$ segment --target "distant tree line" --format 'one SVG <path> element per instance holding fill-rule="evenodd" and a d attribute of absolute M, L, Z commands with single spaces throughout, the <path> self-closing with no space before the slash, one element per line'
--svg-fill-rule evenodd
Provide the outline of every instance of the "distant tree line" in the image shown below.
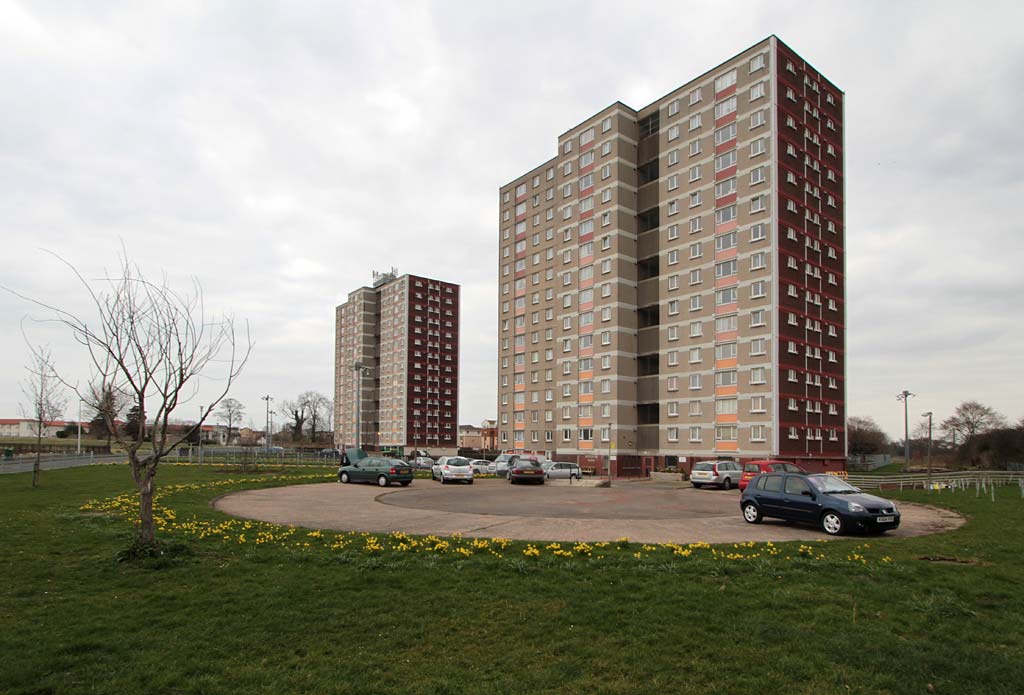
<path fill-rule="evenodd" d="M 994 409 L 972 399 L 959 404 L 951 415 L 933 425 L 932 450 L 934 454 L 950 454 L 960 466 L 1002 470 L 1014 465 L 1024 465 L 1024 417 L 1014 425 Z M 891 441 L 871 417 L 850 416 L 847 425 L 848 455 L 855 456 L 887 453 L 902 454 L 903 440 Z M 911 450 L 923 455 L 928 443 L 928 423 L 923 421 L 914 426 L 910 439 Z"/>

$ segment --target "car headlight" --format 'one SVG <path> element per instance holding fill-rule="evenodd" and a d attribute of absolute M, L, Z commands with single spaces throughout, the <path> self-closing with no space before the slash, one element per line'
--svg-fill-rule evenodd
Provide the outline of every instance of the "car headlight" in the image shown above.
<path fill-rule="evenodd" d="M 849 510 L 852 512 L 864 512 L 865 508 L 861 505 L 857 503 L 851 502 L 849 504 Z"/>

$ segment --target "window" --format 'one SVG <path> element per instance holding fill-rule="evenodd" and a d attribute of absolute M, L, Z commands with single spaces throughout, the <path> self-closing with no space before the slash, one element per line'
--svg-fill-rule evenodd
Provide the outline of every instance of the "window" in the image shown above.
<path fill-rule="evenodd" d="M 765 82 L 760 82 L 751 86 L 750 91 L 750 101 L 754 101 L 765 96 Z"/>
<path fill-rule="evenodd" d="M 702 302 L 701 295 L 694 295 L 690 297 L 689 307 L 691 312 L 698 311 L 702 310 Z"/>
<path fill-rule="evenodd" d="M 750 319 L 750 326 L 754 327 L 765 326 L 765 313 L 763 309 L 759 309 L 751 312 Z"/>
<path fill-rule="evenodd" d="M 697 364 L 701 363 L 702 359 L 702 350 L 698 347 L 689 349 L 689 364 Z"/>
<path fill-rule="evenodd" d="M 689 333 L 690 337 L 698 337 L 702 336 L 702 323 L 699 321 L 695 321 L 690 323 L 690 331 Z"/>
<path fill-rule="evenodd" d="M 674 376 L 669 376 L 666 381 L 666 387 L 668 391 L 678 391 L 678 377 Z"/>
<path fill-rule="evenodd" d="M 667 340 L 674 341 L 678 340 L 678 326 L 669 326 L 667 332 Z"/>
<path fill-rule="evenodd" d="M 716 157 L 715 160 L 715 171 L 718 172 L 736 165 L 737 161 L 737 154 L 735 150 L 732 150 Z"/>
<path fill-rule="evenodd" d="M 563 144 L 562 150 L 564 154 L 569 154 L 572 150 L 572 140 L 566 140 Z"/>
<path fill-rule="evenodd" d="M 701 428 L 698 426 L 693 426 L 689 428 L 689 442 L 701 442 Z"/>
<path fill-rule="evenodd" d="M 737 437 L 737 426 L 730 425 L 728 426 L 715 426 L 715 435 L 716 441 L 736 441 Z"/>
<path fill-rule="evenodd" d="M 595 129 L 591 127 L 579 135 L 579 142 L 581 147 L 593 141 L 595 136 Z"/>
<path fill-rule="evenodd" d="M 699 241 L 690 245 L 689 254 L 690 259 L 696 259 L 702 257 L 702 245 Z"/>
<path fill-rule="evenodd" d="M 678 417 L 678 401 L 669 401 L 667 404 L 667 415 L 670 417 Z"/>
<path fill-rule="evenodd" d="M 689 390 L 700 390 L 702 386 L 701 385 L 701 374 L 690 374 L 689 377 Z"/>
<path fill-rule="evenodd" d="M 735 176 L 731 178 L 720 182 L 715 185 L 715 198 L 718 199 L 737 192 L 737 180 Z"/>
<path fill-rule="evenodd" d="M 736 84 L 737 78 L 737 71 L 733 69 L 717 78 L 715 81 L 715 92 L 720 92 Z"/>
<path fill-rule="evenodd" d="M 608 179 L 611 175 L 611 165 L 607 165 L 602 166 L 601 171 L 601 179 L 604 180 Z"/>
<path fill-rule="evenodd" d="M 674 240 L 679 237 L 678 226 L 677 224 L 673 224 L 668 227 L 667 234 L 669 240 Z"/>
<path fill-rule="evenodd" d="M 675 315 L 679 313 L 678 304 L 678 300 L 672 300 L 668 302 L 668 315 Z"/>
<path fill-rule="evenodd" d="M 698 190 L 690 193 L 689 200 L 689 207 L 691 208 L 699 206 L 701 203 L 701 191 Z M 670 202 L 670 215 L 672 211 L 672 205 Z"/>
<path fill-rule="evenodd" d="M 716 131 L 714 135 L 714 140 L 716 147 L 736 138 L 737 129 L 735 123 L 731 123 L 726 126 Z"/>
<path fill-rule="evenodd" d="M 702 118 L 700 113 L 692 115 L 689 119 L 688 124 L 689 131 L 695 130 L 701 127 L 702 123 Z M 677 135 L 678 137 L 678 127 L 676 127 Z"/>
<path fill-rule="evenodd" d="M 766 54 L 762 54 L 752 57 L 749 63 L 749 73 L 753 73 L 765 67 L 765 62 Z"/>
<path fill-rule="evenodd" d="M 737 261 L 733 259 L 727 261 L 716 264 L 715 269 L 715 274 L 716 280 L 737 274 Z"/>
<path fill-rule="evenodd" d="M 750 173 L 750 184 L 755 185 L 761 183 L 765 181 L 765 167 L 755 167 Z"/>
<path fill-rule="evenodd" d="M 701 168 L 700 163 L 691 167 L 689 171 L 689 182 L 695 182 L 701 178 Z"/>
<path fill-rule="evenodd" d="M 668 252 L 667 257 L 667 261 L 668 265 L 673 265 L 678 263 L 678 250 L 673 249 Z"/>
<path fill-rule="evenodd" d="M 737 235 L 735 231 L 715 237 L 715 248 L 716 252 L 724 251 L 736 247 L 737 243 Z"/>
<path fill-rule="evenodd" d="M 752 157 L 760 155 L 766 152 L 766 142 L 764 138 L 758 138 L 760 139 L 753 140 L 750 144 L 750 156 Z"/>
<path fill-rule="evenodd" d="M 692 106 L 700 102 L 702 98 L 702 92 L 700 87 L 699 87 L 692 90 L 689 95 L 688 104 Z"/>
<path fill-rule="evenodd" d="M 765 384 L 765 367 L 755 367 L 750 370 L 750 384 Z"/>
<path fill-rule="evenodd" d="M 766 441 L 765 433 L 767 428 L 763 425 L 750 425 L 750 440 L 753 442 L 762 442 Z"/>
<path fill-rule="evenodd" d="M 749 128 L 752 129 L 759 127 L 765 124 L 766 120 L 766 110 L 760 110 L 752 113 L 750 119 L 750 123 Z"/>
<path fill-rule="evenodd" d="M 758 252 L 751 255 L 750 260 L 750 269 L 753 270 L 762 269 L 766 266 L 765 256 L 765 252 Z"/>
<path fill-rule="evenodd" d="M 717 290 L 715 294 L 716 306 L 721 306 L 734 303 L 737 301 L 737 287 L 726 288 Z"/>
<path fill-rule="evenodd" d="M 764 223 L 760 223 L 753 225 L 750 229 L 750 241 L 755 242 L 764 240 L 766 237 L 766 227 Z"/>
<path fill-rule="evenodd" d="M 701 217 L 697 216 L 690 220 L 690 234 L 698 233 L 702 231 Z"/>
<path fill-rule="evenodd" d="M 668 215 L 673 215 L 678 213 L 678 201 L 676 200 L 668 201 L 667 212 Z"/>
<path fill-rule="evenodd" d="M 674 442 L 678 441 L 678 435 L 679 427 L 669 427 L 667 430 L 667 441 Z"/>
<path fill-rule="evenodd" d="M 765 296 L 765 281 L 756 281 L 751 284 L 750 289 L 750 297 L 753 299 L 757 298 L 761 298 Z"/>
<path fill-rule="evenodd" d="M 689 156 L 692 157 L 697 155 L 701 153 L 701 145 L 699 139 L 690 142 L 689 147 Z"/>
<path fill-rule="evenodd" d="M 672 141 L 678 139 L 679 135 L 679 126 L 677 125 L 669 127 L 667 135 L 668 141 Z"/>
<path fill-rule="evenodd" d="M 677 115 L 679 111 L 680 103 L 678 99 L 676 99 L 669 103 L 668 108 L 668 115 L 671 116 Z"/>
<path fill-rule="evenodd" d="M 602 120 L 601 127 L 602 133 L 606 132 L 610 130 L 612 126 L 612 117 L 607 117 Z"/>
<path fill-rule="evenodd" d="M 674 190 L 679 187 L 678 180 L 678 175 L 673 174 L 667 179 L 668 190 Z"/>
<path fill-rule="evenodd" d="M 735 112 L 737 107 L 737 100 L 735 96 L 729 98 L 716 104 L 715 109 L 715 121 Z"/>
<path fill-rule="evenodd" d="M 667 353 L 667 364 L 670 366 L 674 366 L 678 365 L 678 351 L 672 350 Z"/>
<path fill-rule="evenodd" d="M 700 284 L 702 281 L 701 269 L 697 268 L 690 271 L 689 280 L 689 284 L 692 285 Z"/>
<path fill-rule="evenodd" d="M 669 152 L 667 160 L 670 167 L 677 164 L 679 160 L 679 149 L 675 149 Z"/>

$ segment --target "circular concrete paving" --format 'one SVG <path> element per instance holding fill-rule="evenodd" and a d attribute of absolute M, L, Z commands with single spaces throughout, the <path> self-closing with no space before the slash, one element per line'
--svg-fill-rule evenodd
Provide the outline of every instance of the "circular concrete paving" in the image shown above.
<path fill-rule="evenodd" d="M 328 483 L 243 491 L 227 495 L 215 501 L 215 509 L 236 516 L 309 528 L 382 533 L 399 531 L 419 535 L 461 535 L 544 541 L 609 541 L 624 537 L 637 542 L 664 543 L 814 540 L 828 537 L 820 530 L 769 519 L 758 525 L 745 524 L 740 515 L 738 491 L 696 490 L 688 486 L 650 482 L 628 482 L 605 488 L 560 484 L 511 486 L 504 481 L 483 478 L 472 485 L 446 485 L 418 478 L 410 487 L 382 489 L 371 485 Z M 934 533 L 959 527 L 966 520 L 952 511 L 901 502 L 902 526 L 886 535 L 907 537 Z"/>

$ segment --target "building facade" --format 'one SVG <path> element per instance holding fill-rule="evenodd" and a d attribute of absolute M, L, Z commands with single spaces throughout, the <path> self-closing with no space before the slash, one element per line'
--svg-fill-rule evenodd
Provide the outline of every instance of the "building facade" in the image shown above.
<path fill-rule="evenodd" d="M 358 445 L 371 450 L 427 450 L 434 454 L 455 453 L 457 446 L 459 319 L 459 285 L 412 275 L 399 276 L 394 271 L 375 275 L 373 286 L 356 289 L 336 311 L 335 392 L 335 446 L 344 447 Z"/>
<path fill-rule="evenodd" d="M 637 111 L 618 101 L 558 137 L 557 156 L 499 188 L 499 448 L 544 453 L 604 469 L 607 460 L 623 475 L 713 458 L 785 458 L 815 470 L 843 468 L 845 451 L 845 267 L 843 93 L 774 35 Z"/>

